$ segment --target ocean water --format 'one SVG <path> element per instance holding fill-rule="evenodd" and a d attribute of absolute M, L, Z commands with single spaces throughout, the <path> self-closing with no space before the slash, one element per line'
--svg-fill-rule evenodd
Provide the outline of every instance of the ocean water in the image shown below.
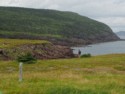
<path fill-rule="evenodd" d="M 121 53 L 125 53 L 125 41 L 115 41 L 113 42 L 108 42 L 95 44 L 86 46 L 76 47 L 70 47 L 73 49 L 73 53 L 76 54 L 78 54 L 78 50 L 81 50 L 81 54 L 85 54 L 89 53 L 94 56 L 97 55 L 113 54 Z"/>

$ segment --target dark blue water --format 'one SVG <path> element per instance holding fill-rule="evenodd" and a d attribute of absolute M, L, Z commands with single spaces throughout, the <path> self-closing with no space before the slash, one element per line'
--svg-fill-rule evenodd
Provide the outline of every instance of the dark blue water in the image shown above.
<path fill-rule="evenodd" d="M 117 41 L 113 42 L 108 42 L 96 44 L 86 46 L 78 47 L 73 47 L 71 48 L 75 50 L 72 51 L 76 54 L 78 54 L 78 50 L 80 49 L 82 54 L 90 53 L 92 55 L 99 55 L 110 54 L 125 53 L 125 41 Z"/>

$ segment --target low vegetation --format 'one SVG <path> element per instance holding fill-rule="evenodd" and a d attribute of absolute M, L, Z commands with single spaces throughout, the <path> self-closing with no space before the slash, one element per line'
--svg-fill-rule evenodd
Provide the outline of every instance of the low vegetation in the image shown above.
<path fill-rule="evenodd" d="M 95 57 L 87 58 L 76 58 L 72 59 L 46 60 L 38 60 L 38 62 L 34 64 L 24 64 L 23 67 L 23 81 L 21 82 L 18 81 L 18 63 L 14 61 L 0 61 L 0 91 L 1 91 L 5 94 L 125 94 L 125 54 L 116 54 L 114 55 L 94 56 Z"/>
<path fill-rule="evenodd" d="M 36 63 L 37 59 L 30 53 L 26 53 L 26 54 L 21 55 L 17 57 L 17 61 L 20 62 L 28 64 Z"/>
<path fill-rule="evenodd" d="M 81 58 L 84 58 L 91 57 L 91 54 L 89 53 L 87 54 L 85 54 L 81 55 Z"/>

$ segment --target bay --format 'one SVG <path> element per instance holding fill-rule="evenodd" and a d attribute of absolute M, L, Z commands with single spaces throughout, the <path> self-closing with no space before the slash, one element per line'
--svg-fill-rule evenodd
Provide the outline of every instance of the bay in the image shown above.
<path fill-rule="evenodd" d="M 73 49 L 73 53 L 76 54 L 78 54 L 78 50 L 82 51 L 81 52 L 81 54 L 85 54 L 89 53 L 94 56 L 97 55 L 113 54 L 116 54 L 125 53 L 125 41 L 116 41 L 112 42 L 108 42 L 95 44 L 94 44 L 86 46 L 76 47 L 70 47 Z"/>

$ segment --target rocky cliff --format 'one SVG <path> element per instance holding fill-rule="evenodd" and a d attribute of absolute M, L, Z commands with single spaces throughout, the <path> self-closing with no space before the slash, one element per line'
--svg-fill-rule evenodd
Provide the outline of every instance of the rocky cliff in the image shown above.
<path fill-rule="evenodd" d="M 29 45 L 25 44 L 25 45 L 18 46 L 11 48 L 4 49 L 0 49 L 0 59 L 5 60 L 14 60 L 19 56 L 27 53 L 31 53 L 35 58 L 40 59 L 52 59 L 65 58 L 69 58 L 74 57 L 72 50 L 68 47 L 65 46 L 55 45 L 48 43 L 44 43 L 46 44 L 27 44 Z"/>

